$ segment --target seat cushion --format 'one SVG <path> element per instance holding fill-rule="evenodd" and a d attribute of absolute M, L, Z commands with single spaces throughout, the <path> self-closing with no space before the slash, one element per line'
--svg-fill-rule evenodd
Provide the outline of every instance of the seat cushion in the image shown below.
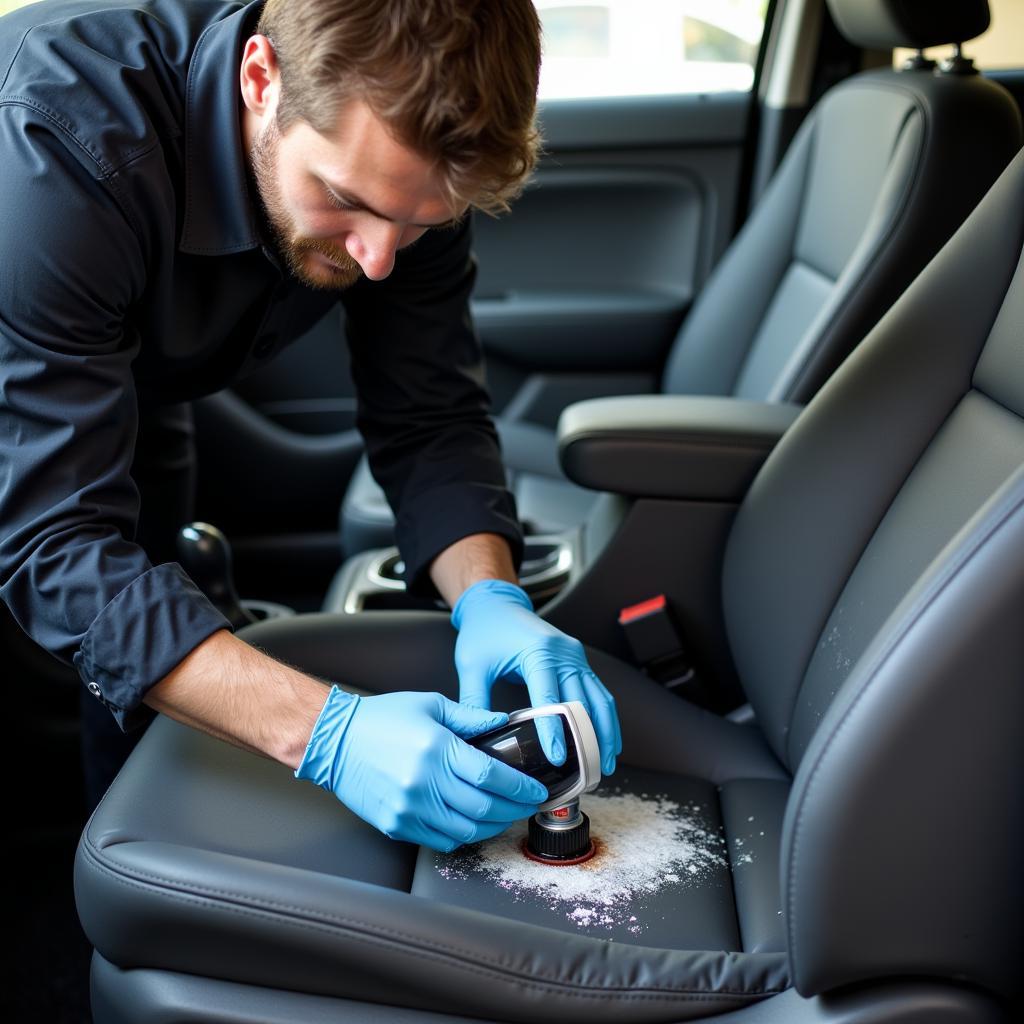
<path fill-rule="evenodd" d="M 789 783 L 771 780 L 731 783 L 719 788 L 705 780 L 623 766 L 605 785 L 582 800 L 597 850 L 592 860 L 577 868 L 555 868 L 529 860 L 522 851 L 527 823 L 520 823 L 495 840 L 444 855 L 421 847 L 412 884 L 413 894 L 526 923 L 631 945 L 678 950 L 709 949 L 785 952 L 785 941 L 778 895 L 778 848 Z"/>
<path fill-rule="evenodd" d="M 564 899 L 528 879 L 507 885 L 523 865 L 508 857 L 515 835 L 446 858 L 382 836 L 351 813 L 329 793 L 294 779 L 289 769 L 160 716 L 154 721 L 86 827 L 76 861 L 76 896 L 84 928 L 100 955 L 117 966 L 156 968 L 266 986 L 457 1013 L 488 1015 L 500 1004 L 503 1019 L 535 1021 L 539 1013 L 568 1021 L 665 1021 L 692 1019 L 749 1003 L 789 987 L 778 899 L 778 847 L 788 779 L 754 729 L 710 716 L 662 690 L 628 666 L 592 651 L 592 662 L 620 703 L 625 744 L 623 766 L 588 803 L 603 851 L 590 867 L 546 869 L 563 874 Z M 246 639 L 325 678 L 344 680 L 364 691 L 442 686 L 453 694 L 452 631 L 443 614 L 356 616 L 300 615 L 288 628 L 264 624 L 246 632 Z M 523 688 L 505 684 L 495 703 L 525 704 Z"/>

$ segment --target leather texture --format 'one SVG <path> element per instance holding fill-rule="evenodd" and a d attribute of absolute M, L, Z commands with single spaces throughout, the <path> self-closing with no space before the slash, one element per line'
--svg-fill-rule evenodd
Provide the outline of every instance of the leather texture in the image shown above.
<path fill-rule="evenodd" d="M 781 833 L 790 787 L 784 781 L 767 779 L 737 779 L 726 782 L 719 788 L 719 801 L 730 860 L 733 867 L 733 890 L 742 949 L 752 952 L 767 952 L 785 947 L 782 906 L 775 906 L 769 895 L 774 892 L 780 869 L 780 845 L 775 839 Z"/>
<path fill-rule="evenodd" d="M 229 982 L 185 974 L 144 969 L 122 970 L 94 953 L 91 974 L 91 1002 L 95 1024 L 137 1024 L 140 1020 L 162 1024 L 262 1024 L 336 1024 L 340 1021 L 357 1021 L 361 1024 L 455 1024 L 453 1016 Z M 804 1000 L 792 989 L 741 1010 L 727 1012 L 714 1018 L 719 1024 L 1005 1024 L 1006 1016 L 993 1001 L 976 992 L 935 984 L 904 983 L 887 986 L 880 991 L 846 993 L 828 1000 Z M 497 1018 L 489 1013 L 486 1018 L 457 1018 L 459 1024 L 497 1024 Z"/>
<path fill-rule="evenodd" d="M 899 47 L 922 48 L 972 39 L 986 31 L 991 21 L 988 0 L 827 0 L 828 8 L 837 27 L 848 40 L 863 48 L 888 49 Z"/>
<path fill-rule="evenodd" d="M 503 1019 L 529 1021 L 553 1011 L 568 1021 L 644 1021 L 694 1019 L 713 1007 L 720 1012 L 786 989 L 789 983 L 781 929 L 777 927 L 772 949 L 743 952 L 729 874 L 723 866 L 701 887 L 677 887 L 679 920 L 657 925 L 656 938 L 677 940 L 652 959 L 649 946 L 608 943 L 549 911 L 530 919 L 522 907 L 486 908 L 483 889 L 473 899 L 437 879 L 425 883 L 415 847 L 387 840 L 316 787 L 297 785 L 288 769 L 159 716 L 144 738 L 146 752 L 126 765 L 84 832 L 75 882 L 81 917 L 96 948 L 113 964 L 140 963 L 169 970 L 354 999 L 367 999 L 437 1010 L 452 1009 L 451 993 L 458 992 L 458 1012 L 485 1015 L 500 1005 Z M 326 615 L 300 616 L 293 630 L 269 621 L 239 634 L 282 659 L 366 693 L 401 688 L 458 692 L 452 661 L 454 632 L 442 613 L 395 613 L 342 618 Z M 771 779 L 771 794 L 790 783 L 754 729 L 726 722 L 680 701 L 623 663 L 593 651 L 602 679 L 617 695 L 641 694 L 622 723 L 627 742 L 649 759 L 698 775 L 684 780 L 663 770 L 632 769 L 636 783 L 704 803 L 711 828 L 722 829 L 716 784 L 736 773 Z M 667 720 L 707 739 L 673 755 L 674 740 L 661 729 Z M 506 684 L 495 689 L 496 706 L 520 707 L 523 689 Z M 782 821 L 778 799 L 766 799 L 763 814 L 778 843 Z M 777 915 L 779 892 L 775 882 L 761 894 L 763 916 Z M 168 773 L 168 764 L 189 766 Z"/>
<path fill-rule="evenodd" d="M 564 411 L 558 425 L 559 458 L 568 478 L 587 488 L 630 496 L 740 501 L 765 458 L 800 412 L 800 406 L 717 397 L 638 396 L 597 399 L 573 404 Z"/>
<path fill-rule="evenodd" d="M 1020 996 L 1019 956 L 1024 945 L 1019 909 L 1024 898 L 1018 852 L 1024 839 L 1019 781 L 1024 775 L 1019 726 L 1024 717 L 1021 671 L 1024 660 L 1021 611 L 1024 606 L 1024 472 L 1019 468 L 913 584 L 865 652 L 807 744 L 787 814 L 782 857 L 787 899 L 787 925 L 798 990 L 814 993 L 889 973 L 963 978 L 982 989 L 1012 998 Z"/>
<path fill-rule="evenodd" d="M 1019 155 L 975 213 L 822 391 L 768 459 L 736 518 L 726 553 L 723 588 L 727 625 L 740 676 L 768 743 L 797 776 L 783 846 L 788 928 L 798 989 L 807 993 L 876 976 L 880 965 L 905 974 L 944 972 L 1004 993 L 1020 988 L 1009 965 L 1024 945 L 1016 910 L 1024 896 L 1019 872 L 1010 865 L 1022 826 L 1016 783 L 1024 769 L 1019 741 L 1024 634 L 1019 627 L 1024 587 L 1024 423 L 1019 413 L 983 391 L 986 382 L 1012 403 L 1023 381 L 1018 325 L 1015 353 L 1007 343 L 1007 323 L 1020 308 L 1024 235 L 1024 154 Z M 961 816 L 982 791 L 984 810 Z M 993 365 L 1007 374 L 994 381 Z"/>
<path fill-rule="evenodd" d="M 980 77 L 882 70 L 859 74 L 828 91 L 804 121 L 763 198 L 715 270 L 685 322 L 666 369 L 662 389 L 675 393 L 729 394 L 772 401 L 806 402 L 872 327 L 973 208 L 1021 144 L 1020 114 L 1004 90 Z"/>
<path fill-rule="evenodd" d="M 872 569 L 880 597 L 891 565 L 863 554 L 904 485 L 915 486 L 914 467 L 935 441 L 954 411 L 972 390 L 972 378 L 1018 266 L 1024 210 L 1012 173 L 1007 173 L 948 245 L 843 366 L 772 453 L 738 513 L 727 550 L 723 580 L 725 612 L 738 668 L 765 735 L 785 764 L 794 764 L 803 748 L 791 746 L 791 714 L 801 699 L 805 677 L 819 644 L 833 653 L 830 661 L 814 663 L 815 671 L 831 666 L 831 678 L 813 684 L 814 691 L 838 689 L 870 635 L 858 628 L 859 644 L 854 648 L 844 627 L 833 633 L 838 617 L 851 615 L 839 598 L 854 576 Z M 943 505 L 957 497 L 960 481 L 946 493 L 916 502 L 927 524 L 945 513 Z M 956 525 L 951 520 L 930 543 L 934 550 Z M 917 546 L 919 539 L 907 533 L 906 520 L 899 537 L 906 546 Z M 887 588 L 889 605 L 866 612 L 875 616 L 892 610 L 893 593 Z M 974 476 L 975 466 L 947 466 L 947 470 Z M 979 446 L 967 461 L 989 459 L 984 446 Z M 843 530 L 834 529 L 841 508 Z"/>
<path fill-rule="evenodd" d="M 894 982 L 948 986 L 995 1000 L 1021 999 L 1024 810 L 1020 800 L 1024 581 L 1024 378 L 1018 314 L 1024 285 L 1024 151 L 958 233 L 815 398 L 764 463 L 734 521 L 723 565 L 723 600 L 732 651 L 755 718 L 741 725 L 694 708 L 602 651 L 587 655 L 619 705 L 624 744 L 622 773 L 705 802 L 729 851 L 730 871 L 712 876 L 711 891 L 664 898 L 685 920 L 666 921 L 654 946 L 609 941 L 541 917 L 482 886 L 443 886 L 415 850 L 379 837 L 322 790 L 296 784 L 288 770 L 159 716 L 143 737 L 83 832 L 76 860 L 76 897 L 85 932 L 106 961 L 300 992 L 511 1021 L 673 1021 L 713 1018 L 765 998 L 769 1007 L 790 984 L 803 997 L 882 993 Z M 311 615 L 252 626 L 241 635 L 287 662 L 366 692 L 415 688 L 454 691 L 453 632 L 443 613 Z M 498 707 L 521 704 L 522 690 L 506 683 L 495 690 Z"/>
<path fill-rule="evenodd" d="M 857 74 L 828 91 L 807 116 L 762 198 L 700 292 L 670 351 L 660 387 L 668 394 L 733 396 L 760 401 L 806 403 L 963 221 L 1022 144 L 1018 106 L 1003 88 L 981 77 L 883 69 Z M 555 464 L 556 436 L 545 428 L 497 420 L 520 519 L 537 533 L 581 523 L 595 498 L 568 483 Z M 830 4 L 842 29 L 859 42 L 872 36 L 884 46 L 907 45 L 927 31 L 940 43 L 962 38 L 989 16 L 986 2 L 930 4 L 920 0 L 839 0 Z M 341 530 L 345 554 L 393 543 L 392 517 L 366 470 L 356 474 L 342 503 Z"/>
<path fill-rule="evenodd" d="M 492 876 L 474 869 L 472 852 L 443 855 L 421 847 L 412 893 L 416 895 L 519 921 L 628 945 L 674 949 L 742 949 L 726 839 L 716 788 L 703 780 L 676 777 L 624 768 L 603 788 L 636 796 L 657 794 L 681 806 L 699 809 L 689 813 L 710 838 L 704 842 L 712 855 L 703 863 L 701 885 L 694 885 L 686 874 L 666 881 L 658 890 L 657 912 L 653 915 L 637 901 L 632 913 L 587 914 L 579 924 L 570 918 L 574 906 L 554 906 L 543 892 L 497 886 Z M 780 929 L 772 952 L 785 952 L 784 940 Z M 601 839 L 600 818 L 591 819 L 592 834 Z M 594 815 L 594 805 L 584 797 L 580 807 Z M 776 841 L 780 835 L 782 814 L 773 822 Z M 585 911 L 592 909 L 584 898 L 576 901 Z M 513 829 L 517 837 L 524 827 Z"/>

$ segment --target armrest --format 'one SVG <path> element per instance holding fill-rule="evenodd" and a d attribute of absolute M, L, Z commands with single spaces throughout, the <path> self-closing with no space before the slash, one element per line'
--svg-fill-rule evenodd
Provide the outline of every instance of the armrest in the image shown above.
<path fill-rule="evenodd" d="M 740 501 L 762 463 L 801 410 L 801 406 L 724 397 L 643 395 L 589 400 L 565 408 L 558 424 L 559 456 L 567 477 L 584 487 L 636 497 Z"/>

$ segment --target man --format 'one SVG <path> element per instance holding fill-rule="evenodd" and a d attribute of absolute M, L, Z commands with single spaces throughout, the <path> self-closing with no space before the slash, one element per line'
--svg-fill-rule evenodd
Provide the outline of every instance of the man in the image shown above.
<path fill-rule="evenodd" d="M 324 787 L 388 835 L 446 849 L 495 834 L 534 809 L 545 789 L 462 742 L 506 720 L 487 710 L 492 682 L 505 675 L 522 679 L 534 703 L 579 698 L 592 711 L 607 774 L 621 746 L 613 700 L 590 670 L 579 644 L 538 619 L 515 579 L 522 543 L 486 408 L 479 352 L 466 312 L 473 276 L 467 211 L 505 208 L 534 164 L 539 31 L 530 0 L 273 0 L 245 5 L 217 0 L 145 0 L 122 5 L 104 0 L 47 0 L 0 20 L 0 149 L 4 154 L 4 214 L 0 221 L 0 414 L 4 451 L 0 482 L 0 592 L 21 626 L 42 646 L 76 667 L 91 694 L 126 732 L 160 712 L 285 764 Z M 414 592 L 434 584 L 453 608 L 461 704 L 418 692 L 358 698 L 275 661 L 239 640 L 175 562 L 153 557 L 168 531 L 149 542 L 139 528 L 161 513 L 146 488 L 135 434 L 185 437 L 179 403 L 224 387 L 322 317 L 340 292 L 346 311 L 362 428 L 373 468 L 397 511 L 398 537 Z M 558 734 L 543 738 L 552 760 L 564 757 Z"/>

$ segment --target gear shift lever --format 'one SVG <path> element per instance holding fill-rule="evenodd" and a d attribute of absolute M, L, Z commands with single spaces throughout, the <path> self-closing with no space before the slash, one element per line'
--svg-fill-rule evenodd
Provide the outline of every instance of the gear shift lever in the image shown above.
<path fill-rule="evenodd" d="M 189 576 L 214 605 L 232 624 L 236 629 L 257 621 L 256 617 L 243 607 L 234 586 L 231 549 L 226 537 L 219 529 L 207 523 L 193 522 L 182 527 L 177 534 L 177 549 L 180 563 Z"/>

